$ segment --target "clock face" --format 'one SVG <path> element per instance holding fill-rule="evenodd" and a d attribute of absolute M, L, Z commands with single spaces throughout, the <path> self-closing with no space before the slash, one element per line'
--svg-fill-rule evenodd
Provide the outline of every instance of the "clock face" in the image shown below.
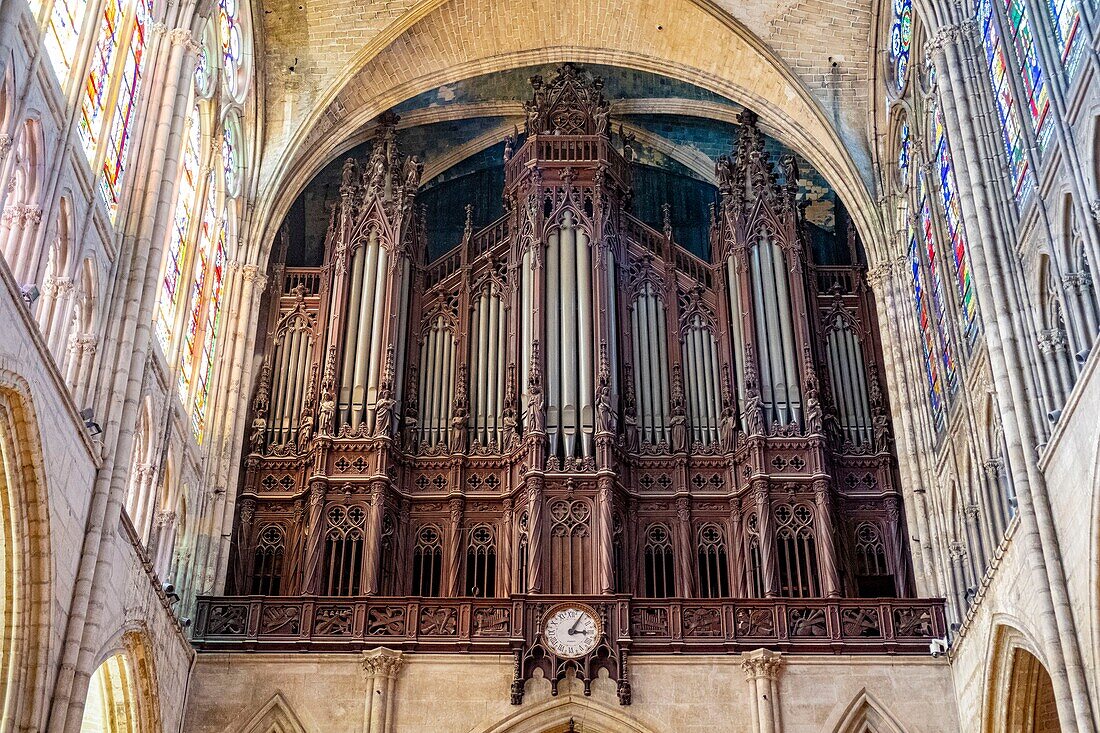
<path fill-rule="evenodd" d="M 593 651 L 598 644 L 601 631 L 599 619 L 591 609 L 573 604 L 565 604 L 554 608 L 547 614 L 544 625 L 544 635 L 547 646 L 556 655 L 563 658 L 579 658 Z"/>

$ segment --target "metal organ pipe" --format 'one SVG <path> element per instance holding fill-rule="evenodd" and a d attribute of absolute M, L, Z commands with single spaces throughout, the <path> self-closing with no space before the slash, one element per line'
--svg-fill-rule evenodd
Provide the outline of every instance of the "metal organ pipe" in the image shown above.
<path fill-rule="evenodd" d="M 736 408 L 740 413 L 743 409 L 744 397 L 743 387 L 745 368 L 744 360 L 743 309 L 741 298 L 740 284 L 736 276 L 736 267 L 732 253 L 726 260 L 728 292 L 730 303 L 730 323 L 732 331 L 732 348 L 734 359 L 735 373 L 737 377 L 736 391 L 738 404 Z"/>
<path fill-rule="evenodd" d="M 782 351 L 786 390 L 786 401 L 791 411 L 790 419 L 801 424 L 802 414 L 800 382 L 796 356 L 796 347 L 793 328 L 788 270 L 783 250 L 773 243 L 772 250 L 774 274 L 779 311 L 779 323 L 782 340 Z"/>
<path fill-rule="evenodd" d="M 523 420 L 527 420 L 528 401 L 527 382 L 530 372 L 533 335 L 532 325 L 533 313 L 533 294 L 531 250 L 527 247 L 523 254 L 521 272 L 521 290 L 522 308 L 520 316 L 522 320 L 521 371 L 519 375 L 520 385 L 519 390 L 521 397 L 521 409 Z"/>
<path fill-rule="evenodd" d="M 652 336 L 649 330 L 650 319 L 648 313 L 648 299 L 644 294 L 638 299 L 635 310 L 633 327 L 636 340 L 641 342 L 641 348 L 636 347 L 635 363 L 638 367 L 636 372 L 639 382 L 637 397 L 640 401 L 640 419 L 643 429 L 643 440 L 650 443 L 654 443 L 651 392 L 652 381 L 650 371 L 652 363 L 650 356 L 652 352 Z"/>
<path fill-rule="evenodd" d="M 506 380 L 506 363 L 507 341 L 506 318 L 503 299 L 499 294 L 496 298 L 497 340 L 498 347 L 496 360 L 492 364 L 497 376 L 497 393 L 496 408 L 493 414 L 493 419 L 496 431 L 496 444 L 502 447 L 503 431 L 503 411 L 505 406 Z"/>
<path fill-rule="evenodd" d="M 351 424 L 351 397 L 356 355 L 358 348 L 358 333 L 359 313 L 363 282 L 363 275 L 366 246 L 360 246 L 354 250 L 352 257 L 351 274 L 351 288 L 347 304 L 346 321 L 344 325 L 345 339 L 341 372 L 339 398 L 338 406 L 342 424 Z"/>
<path fill-rule="evenodd" d="M 301 332 L 292 327 L 288 332 L 288 356 L 280 404 L 279 437 L 280 444 L 287 441 L 291 428 L 291 414 L 292 404 L 298 359 L 300 350 Z"/>
<path fill-rule="evenodd" d="M 618 355 L 619 335 L 618 313 L 617 268 L 614 252 L 608 247 L 607 252 L 607 266 L 606 273 L 608 300 L 607 304 L 609 332 L 610 336 L 608 345 L 611 374 L 612 405 L 617 405 L 619 393 Z"/>
<path fill-rule="evenodd" d="M 858 421 L 864 444 L 869 446 L 872 441 L 872 430 L 869 400 L 865 375 L 866 375 L 861 343 L 856 333 L 849 328 L 852 350 L 854 358 L 853 363 L 856 377 L 855 385 L 858 396 Z"/>
<path fill-rule="evenodd" d="M 576 231 L 574 227 L 572 214 L 567 210 L 563 216 L 559 243 L 562 298 L 561 319 L 562 325 L 559 340 L 562 384 L 561 423 L 566 457 L 575 455 L 577 416 L 577 319 L 578 313 L 575 306 L 577 295 Z"/>
<path fill-rule="evenodd" d="M 386 293 L 389 276 L 389 251 L 383 247 L 378 247 L 377 267 L 375 273 L 375 291 L 370 341 L 370 357 L 365 407 L 367 414 L 368 426 L 373 430 L 375 419 L 378 394 L 382 377 L 384 348 L 383 344 L 384 324 L 386 313 Z"/>
<path fill-rule="evenodd" d="M 587 234 L 577 226 L 575 232 L 578 300 L 577 317 L 578 329 L 579 411 L 582 455 L 586 457 L 594 456 L 594 440 L 595 420 L 593 400 L 594 396 L 594 384 L 593 333 L 594 319 L 592 310 L 591 255 Z"/>
<path fill-rule="evenodd" d="M 782 354 L 782 340 L 780 322 L 781 318 L 777 301 L 777 293 L 778 285 L 775 280 L 775 270 L 774 261 L 776 247 L 770 239 L 762 246 L 761 271 L 765 309 L 765 324 L 768 347 L 769 363 L 776 419 L 781 424 L 788 424 L 790 420 L 787 383 Z"/>
<path fill-rule="evenodd" d="M 476 346 L 480 359 L 480 371 L 473 377 L 477 386 L 477 417 L 476 424 L 478 432 L 478 440 L 484 444 L 488 439 L 485 429 L 488 414 L 487 395 L 487 387 L 491 369 L 488 362 L 489 340 L 490 303 L 489 289 L 485 287 L 478 301 L 478 314 L 477 323 L 478 333 Z"/>
<path fill-rule="evenodd" d="M 367 392 L 367 381 L 371 355 L 373 314 L 375 302 L 374 294 L 377 275 L 378 254 L 377 233 L 372 231 L 366 247 L 361 292 L 355 341 L 354 369 L 352 377 L 351 406 L 351 426 L 353 430 L 358 429 L 363 419 Z"/>
<path fill-rule="evenodd" d="M 775 400 L 772 386 L 773 382 L 770 367 L 770 361 L 767 327 L 767 315 L 764 304 L 763 284 L 761 274 L 761 251 L 767 244 L 767 240 L 763 239 L 751 249 L 752 284 L 755 330 L 756 350 L 760 396 L 763 408 L 765 422 L 769 427 L 775 420 Z"/>
<path fill-rule="evenodd" d="M 665 311 L 663 303 L 656 293 L 651 293 L 651 302 L 656 323 L 656 339 L 657 349 L 654 355 L 654 362 L 657 366 L 657 387 L 654 413 L 655 425 L 658 434 L 656 439 L 671 442 L 670 425 L 671 419 L 668 356 L 667 324 Z"/>
<path fill-rule="evenodd" d="M 701 362 L 700 367 L 704 374 L 706 411 L 707 419 L 707 442 L 717 442 L 718 411 L 716 401 L 717 372 L 711 367 L 714 363 L 714 345 L 712 336 L 709 330 L 701 330 L 699 336 L 701 344 Z"/>
<path fill-rule="evenodd" d="M 488 305 L 488 351 L 484 362 L 485 366 L 486 377 L 483 381 L 486 393 L 484 400 L 486 407 L 484 418 L 484 444 L 496 444 L 496 417 L 498 408 L 497 393 L 497 387 L 502 373 L 498 366 L 499 342 L 500 298 L 493 296 L 489 296 L 488 288 L 485 295 Z"/>
<path fill-rule="evenodd" d="M 469 350 L 470 369 L 469 374 L 469 390 L 471 394 L 471 410 L 469 432 L 469 441 L 471 445 L 476 441 L 480 440 L 480 431 L 483 420 L 483 415 L 480 404 L 480 392 L 478 387 L 481 373 L 483 366 L 481 362 L 480 335 L 480 317 L 482 310 L 482 298 L 476 296 L 471 299 L 472 304 L 470 321 Z"/>
<path fill-rule="evenodd" d="M 637 417 L 640 423 L 642 441 L 652 441 L 648 433 L 648 427 L 643 417 L 644 413 L 643 405 L 645 398 L 645 383 L 642 373 L 645 363 L 640 357 L 642 340 L 644 335 L 639 328 L 639 310 L 641 306 L 641 300 L 639 297 L 631 311 L 631 317 L 632 351 L 633 363 L 637 367 L 633 370 L 634 386 L 637 403 L 635 408 L 638 413 Z"/>
<path fill-rule="evenodd" d="M 561 348 L 560 327 L 562 298 L 559 268 L 560 246 L 560 230 L 554 229 L 549 234 L 546 261 L 547 278 L 546 283 L 547 330 L 548 340 L 544 347 L 547 367 L 547 404 L 546 427 L 550 445 L 550 454 L 556 454 L 561 437 L 559 431 L 560 422 L 559 418 L 561 401 L 560 368 L 558 352 Z"/>
<path fill-rule="evenodd" d="M 268 418 L 268 443 L 275 444 L 280 442 L 281 417 L 282 413 L 282 391 L 285 380 L 286 366 L 288 358 L 287 339 L 290 331 L 285 331 L 277 345 L 277 350 L 274 361 L 270 394 L 271 404 L 270 414 Z"/>

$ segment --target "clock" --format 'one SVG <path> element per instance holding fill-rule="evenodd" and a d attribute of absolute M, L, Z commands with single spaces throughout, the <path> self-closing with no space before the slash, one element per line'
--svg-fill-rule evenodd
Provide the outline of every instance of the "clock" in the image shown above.
<path fill-rule="evenodd" d="M 563 603 L 551 608 L 543 618 L 543 636 L 547 647 L 558 657 L 572 659 L 583 657 L 595 649 L 603 632 L 601 620 L 595 610 L 585 604 Z"/>

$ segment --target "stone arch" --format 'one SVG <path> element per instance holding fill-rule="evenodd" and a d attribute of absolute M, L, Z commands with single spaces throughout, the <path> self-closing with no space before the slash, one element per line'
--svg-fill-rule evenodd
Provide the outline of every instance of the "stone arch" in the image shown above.
<path fill-rule="evenodd" d="M 0 227 L 0 249 L 17 281 L 22 284 L 28 281 L 33 268 L 33 263 L 38 259 L 37 236 L 41 215 L 41 193 L 44 164 L 44 144 L 41 125 L 36 117 L 27 117 L 20 126 L 11 152 L 5 189 L 6 195 Z"/>
<path fill-rule="evenodd" d="M 276 692 L 248 721 L 238 727 L 227 729 L 227 733 L 283 733 L 306 733 L 307 730 L 280 692 Z"/>
<path fill-rule="evenodd" d="M 906 733 L 905 729 L 872 694 L 864 688 L 843 708 L 839 709 L 831 715 L 829 721 L 822 729 L 836 733 Z"/>
<path fill-rule="evenodd" d="M 1014 620 L 1001 617 L 995 625 L 991 635 L 990 655 L 987 663 L 985 697 L 982 714 L 982 733 L 1058 733 L 1060 729 L 1057 716 L 1055 695 L 1051 679 L 1035 641 Z"/>
<path fill-rule="evenodd" d="M 159 702 L 159 691 L 152 643 L 145 627 L 132 625 L 110 642 L 89 682 L 82 719 L 81 729 L 83 733 L 142 733 L 162 730 Z"/>
<path fill-rule="evenodd" d="M 262 171 L 261 210 L 257 212 L 256 259 L 266 257 L 277 227 L 299 191 L 324 164 L 348 148 L 353 135 L 383 111 L 408 98 L 445 84 L 508 68 L 564 61 L 605 64 L 661 74 L 705 88 L 756 110 L 766 131 L 807 157 L 847 203 L 869 250 L 882 251 L 884 237 L 861 171 L 847 149 L 821 107 L 800 80 L 768 47 L 727 13 L 704 0 L 675 0 L 673 8 L 661 8 L 662 25 L 654 17 L 654 6 L 641 0 L 627 0 L 625 6 L 578 0 L 530 5 L 522 19 L 523 27 L 510 28 L 507 34 L 482 33 L 491 18 L 515 17 L 496 0 L 425 0 L 360 52 L 303 123 L 268 149 L 285 151 L 270 156 L 271 166 Z M 561 24 L 560 17 L 575 17 L 596 34 L 579 37 L 568 30 L 579 24 Z"/>
<path fill-rule="evenodd" d="M 559 733 L 568 729 L 570 719 L 579 733 L 655 733 L 657 729 L 644 724 L 635 718 L 624 713 L 622 709 L 606 705 L 592 698 L 577 694 L 567 694 L 528 709 L 521 710 L 485 727 L 474 729 L 478 733 Z"/>
<path fill-rule="evenodd" d="M 6 720 L 14 729 L 33 729 L 41 723 L 42 687 L 45 683 L 50 617 L 50 555 L 48 508 L 44 475 L 40 459 L 42 448 L 35 413 L 29 398 L 31 388 L 20 378 L 0 369 L 0 701 Z"/>

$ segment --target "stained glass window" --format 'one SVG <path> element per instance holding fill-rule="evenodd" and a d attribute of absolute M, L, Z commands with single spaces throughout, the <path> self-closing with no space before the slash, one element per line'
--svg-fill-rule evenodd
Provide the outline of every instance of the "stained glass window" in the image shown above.
<path fill-rule="evenodd" d="M 1053 126 L 1049 118 L 1050 103 L 1043 70 L 1038 58 L 1032 26 L 1024 0 L 1004 0 L 1006 14 L 1009 24 L 1009 34 L 1015 52 L 1017 64 L 1027 99 L 1031 121 L 1040 153 L 1044 150 L 1051 136 Z"/>
<path fill-rule="evenodd" d="M 935 156 L 939 172 L 941 199 L 952 250 L 956 279 L 960 296 L 962 329 L 968 343 L 972 344 L 977 336 L 977 302 L 969 264 L 968 247 L 962 222 L 952 160 L 941 113 L 936 112 L 934 117 L 935 123 L 934 135 L 935 145 Z"/>
<path fill-rule="evenodd" d="M 163 350 L 167 352 L 171 336 L 171 331 L 177 310 L 181 284 L 180 280 L 187 252 L 193 217 L 197 204 L 201 143 L 199 108 L 195 107 L 185 123 L 183 158 L 171 233 L 165 256 L 165 263 L 161 291 L 159 295 L 155 326 L 156 334 Z"/>
<path fill-rule="evenodd" d="M 94 162 L 98 149 L 101 132 L 102 120 L 114 70 L 114 59 L 124 18 L 121 0 L 107 0 L 89 73 L 86 79 L 78 128 L 83 148 L 89 160 Z"/>
<path fill-rule="evenodd" d="M 1007 62 L 1000 43 L 1000 33 L 989 0 L 980 0 L 978 10 L 987 62 L 987 68 L 994 93 L 1010 171 L 1014 185 L 1014 195 L 1018 202 L 1027 197 L 1034 185 L 1025 151 L 1025 144 L 1018 110 L 1009 80 Z"/>
<path fill-rule="evenodd" d="M 192 412 L 192 427 L 197 440 L 201 444 L 204 435 L 206 411 L 210 382 L 213 373 L 215 349 L 221 318 L 220 308 L 226 263 L 225 238 L 225 224 L 218 227 L 218 238 L 215 248 L 211 271 L 209 275 L 211 280 L 207 302 L 201 358 L 198 367 L 195 401 Z"/>
<path fill-rule="evenodd" d="M 899 180 L 904 183 L 907 179 L 912 155 L 912 144 L 911 131 L 908 122 L 903 122 L 900 127 L 899 134 L 899 147 L 898 158 Z"/>
<path fill-rule="evenodd" d="M 242 37 L 240 25 L 239 8 L 237 0 L 219 0 L 219 34 L 221 45 L 223 77 L 230 95 L 237 99 L 242 95 L 240 74 L 242 59 Z"/>
<path fill-rule="evenodd" d="M 942 429 L 944 422 L 944 395 L 936 363 L 937 347 L 931 318 L 923 285 L 921 270 L 920 250 L 915 232 L 910 224 L 909 230 L 910 240 L 908 257 L 913 284 L 914 299 L 925 373 L 928 384 L 930 404 L 936 429 Z"/>
<path fill-rule="evenodd" d="M 235 196 L 239 193 L 240 177 L 239 145 L 236 125 L 232 118 L 226 120 L 223 131 L 222 142 L 222 162 L 227 195 Z"/>
<path fill-rule="evenodd" d="M 910 52 L 913 24 L 911 0 L 893 0 L 893 19 L 890 34 L 890 55 L 894 84 L 899 89 L 905 85 L 910 58 Z"/>
<path fill-rule="evenodd" d="M 949 392 L 953 394 L 957 386 L 957 372 L 947 328 L 947 314 L 940 265 L 940 257 L 934 233 L 930 202 L 923 175 L 918 176 L 917 196 L 921 226 L 923 236 L 924 254 L 928 272 L 928 280 L 927 290 L 931 300 L 932 311 L 935 321 L 935 329 L 939 339 L 941 361 Z"/>
<path fill-rule="evenodd" d="M 204 306 L 207 300 L 207 282 L 212 244 L 218 236 L 219 225 L 216 206 L 217 196 L 216 181 L 213 171 L 207 179 L 207 203 L 200 226 L 192 275 L 192 288 L 180 357 L 179 381 L 178 385 L 182 401 L 188 405 L 196 371 L 196 346 L 201 335 L 200 330 L 204 321 Z"/>
<path fill-rule="evenodd" d="M 132 131 L 136 103 L 139 95 L 143 69 L 142 63 L 146 45 L 145 32 L 150 10 L 145 0 L 141 0 L 137 5 L 135 22 L 129 40 L 121 82 L 117 94 L 103 166 L 103 177 L 100 184 L 100 191 L 112 222 L 116 217 L 122 180 Z"/>
<path fill-rule="evenodd" d="M 199 53 L 194 74 L 195 83 L 195 87 L 200 96 L 209 96 L 212 79 L 210 57 L 210 53 L 207 46 L 204 42 L 200 47 Z"/>
<path fill-rule="evenodd" d="M 77 47 L 81 26 L 87 5 L 86 0 L 54 0 L 48 25 L 44 39 L 44 43 L 58 81 L 63 88 L 71 70 L 73 55 Z"/>
<path fill-rule="evenodd" d="M 1076 0 L 1047 0 L 1047 5 L 1062 65 L 1068 74 L 1072 74 L 1076 69 L 1080 60 L 1082 47 L 1080 28 L 1080 14 Z"/>

